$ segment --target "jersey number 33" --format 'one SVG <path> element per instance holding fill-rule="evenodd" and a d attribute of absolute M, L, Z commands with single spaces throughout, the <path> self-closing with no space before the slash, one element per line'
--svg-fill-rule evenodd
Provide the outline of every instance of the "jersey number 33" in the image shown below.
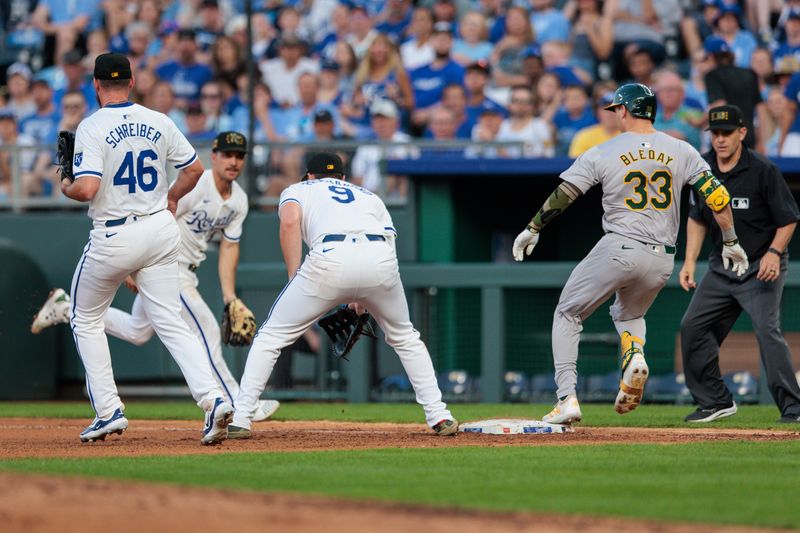
<path fill-rule="evenodd" d="M 623 179 L 624 183 L 631 185 L 632 189 L 631 194 L 625 198 L 624 202 L 631 210 L 643 210 L 649 205 L 656 209 L 661 210 L 666 209 L 671 205 L 673 197 L 672 192 L 672 176 L 667 170 L 658 170 L 649 176 L 638 170 L 628 172 Z"/>

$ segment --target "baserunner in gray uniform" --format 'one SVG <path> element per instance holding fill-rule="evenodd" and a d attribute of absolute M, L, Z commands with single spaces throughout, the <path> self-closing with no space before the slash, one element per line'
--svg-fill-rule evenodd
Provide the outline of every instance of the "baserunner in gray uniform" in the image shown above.
<path fill-rule="evenodd" d="M 748 269 L 748 260 L 736 237 L 728 192 L 712 174 L 708 165 L 691 145 L 655 130 L 652 125 L 656 114 L 656 100 L 650 88 L 640 84 L 625 84 L 616 91 L 612 102 L 606 109 L 614 112 L 622 134 L 584 153 L 560 177 L 564 180 L 551 195 L 526 228 L 517 237 L 513 246 L 514 259 L 520 261 L 531 253 L 544 226 L 594 185 L 600 184 L 603 191 L 603 227 L 605 235 L 571 273 L 555 311 L 552 336 L 552 342 L 558 400 L 554 409 L 542 419 L 553 424 L 579 421 L 582 416 L 576 393 L 578 346 L 583 321 L 611 296 L 617 294 L 610 312 L 621 339 L 622 355 L 622 377 L 615 405 L 616 412 L 623 414 L 635 409 L 640 402 L 649 371 L 644 356 L 646 329 L 644 315 L 672 273 L 679 220 L 680 194 L 686 184 L 691 185 L 711 208 L 724 235 L 723 260 L 739 276 Z"/>

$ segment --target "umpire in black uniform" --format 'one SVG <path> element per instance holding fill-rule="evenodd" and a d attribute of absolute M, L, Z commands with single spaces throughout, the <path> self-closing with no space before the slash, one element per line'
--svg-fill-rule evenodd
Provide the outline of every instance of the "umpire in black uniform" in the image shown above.
<path fill-rule="evenodd" d="M 704 156 L 714 173 L 729 191 L 738 237 L 750 260 L 749 271 L 740 278 L 724 268 L 721 257 L 722 237 L 709 208 L 691 192 L 685 263 L 680 272 L 680 282 L 684 290 L 697 289 L 681 322 L 681 343 L 686 384 L 699 408 L 684 419 L 688 422 L 707 422 L 736 413 L 736 405 L 721 377 L 719 365 L 719 348 L 743 309 L 751 316 L 769 389 L 781 413 L 780 422 L 800 423 L 800 391 L 791 360 L 791 355 L 780 326 L 780 305 L 788 264 L 786 249 L 800 217 L 800 211 L 779 169 L 744 143 L 747 133 L 740 108 L 726 104 L 709 110 L 709 129 L 712 134 L 712 150 Z M 698 286 L 694 279 L 696 262 L 706 234 L 710 230 L 714 246 L 709 258 L 709 269 Z"/>

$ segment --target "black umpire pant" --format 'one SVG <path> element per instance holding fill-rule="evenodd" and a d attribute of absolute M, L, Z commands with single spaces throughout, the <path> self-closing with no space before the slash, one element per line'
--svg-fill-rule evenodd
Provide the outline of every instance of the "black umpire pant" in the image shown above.
<path fill-rule="evenodd" d="M 681 345 L 686 384 L 696 403 L 702 408 L 729 406 L 734 399 L 721 378 L 719 363 L 719 348 L 743 309 L 752 320 L 769 389 L 782 416 L 800 416 L 800 391 L 791 360 L 791 355 L 780 326 L 780 305 L 789 260 L 785 254 L 781 261 L 781 274 L 775 282 L 764 282 L 757 279 L 758 262 L 752 265 L 744 281 L 735 280 L 710 268 L 698 286 L 681 322 Z"/>

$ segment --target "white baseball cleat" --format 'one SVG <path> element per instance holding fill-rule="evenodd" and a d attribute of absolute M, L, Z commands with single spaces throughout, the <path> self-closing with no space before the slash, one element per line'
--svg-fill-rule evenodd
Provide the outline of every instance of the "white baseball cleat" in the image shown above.
<path fill-rule="evenodd" d="M 649 369 L 643 354 L 643 340 L 630 334 L 628 331 L 622 333 L 622 346 L 623 356 L 622 369 L 623 373 L 619 391 L 615 403 L 615 410 L 620 414 L 624 414 L 636 409 L 642 399 L 645 384 L 649 375 Z"/>
<path fill-rule="evenodd" d="M 259 422 L 268 420 L 280 407 L 280 403 L 275 400 L 259 400 L 257 406 L 256 410 L 252 419 L 253 422 Z"/>
<path fill-rule="evenodd" d="M 34 318 L 31 327 L 31 333 L 38 334 L 43 329 L 54 325 L 69 323 L 70 296 L 61 288 L 57 288 L 50 291 L 47 299 Z"/>
<path fill-rule="evenodd" d="M 219 444 L 228 437 L 228 426 L 231 422 L 233 418 L 233 407 L 221 398 L 216 398 L 211 409 L 206 412 L 205 419 L 205 425 L 202 438 L 201 443 L 205 445 L 214 445 Z"/>
<path fill-rule="evenodd" d="M 569 395 L 565 398 L 558 401 L 551 412 L 542 417 L 542 421 L 555 424 L 569 424 L 574 422 L 578 422 L 582 419 L 582 415 L 576 395 Z"/>

